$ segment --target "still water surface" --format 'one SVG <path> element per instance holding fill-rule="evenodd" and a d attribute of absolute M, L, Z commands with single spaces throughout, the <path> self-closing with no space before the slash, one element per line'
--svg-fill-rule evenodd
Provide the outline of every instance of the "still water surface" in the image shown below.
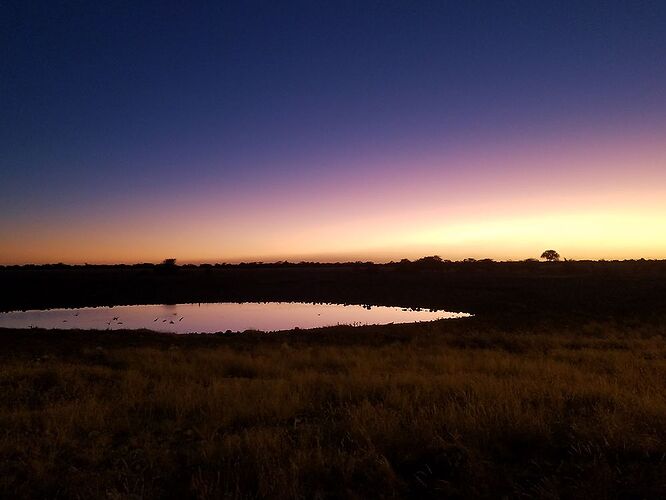
<path fill-rule="evenodd" d="M 273 331 L 339 325 L 361 325 L 416 322 L 450 318 L 466 317 L 470 314 L 441 311 L 404 309 L 397 307 L 281 302 L 264 303 L 215 303 L 160 305 L 144 305 L 67 309 L 35 310 L 0 313 L 0 327 L 12 328 L 105 329 L 149 329 L 158 331 L 178 333 L 211 333 L 229 330 L 234 331 L 256 330 Z"/>

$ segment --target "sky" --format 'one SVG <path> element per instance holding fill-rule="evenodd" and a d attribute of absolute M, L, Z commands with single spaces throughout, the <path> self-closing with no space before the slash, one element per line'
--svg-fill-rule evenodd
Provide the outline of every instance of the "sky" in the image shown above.
<path fill-rule="evenodd" d="M 548 247 L 571 259 L 666 258 L 666 1 L 337 1 L 267 2 L 249 1 L 168 2 L 4 1 L 0 18 L 0 264 L 155 262 L 171 257 L 186 262 L 390 260 L 436 254 L 449 259 L 475 258 L 518 259 L 537 257 Z"/>

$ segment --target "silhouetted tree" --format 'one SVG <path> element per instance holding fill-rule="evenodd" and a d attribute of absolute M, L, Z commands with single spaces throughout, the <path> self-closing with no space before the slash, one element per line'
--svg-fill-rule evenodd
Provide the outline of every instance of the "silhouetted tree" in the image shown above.
<path fill-rule="evenodd" d="M 550 249 L 545 251 L 541 254 L 541 258 L 551 262 L 558 261 L 560 260 L 560 256 L 558 252 L 554 250 Z"/>
<path fill-rule="evenodd" d="M 441 257 L 437 255 L 432 255 L 434 256 L 428 256 L 420 258 L 415 261 L 416 263 L 437 264 L 442 263 L 442 259 Z"/>
<path fill-rule="evenodd" d="M 154 267 L 155 271 L 160 274 L 172 274 L 178 272 L 179 268 L 176 264 L 176 258 L 168 258 L 170 259 L 165 259 L 159 264 Z"/>

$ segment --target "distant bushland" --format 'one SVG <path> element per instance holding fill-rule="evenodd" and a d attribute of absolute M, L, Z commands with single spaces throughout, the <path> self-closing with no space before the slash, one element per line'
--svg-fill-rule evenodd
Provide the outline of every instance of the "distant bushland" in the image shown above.
<path fill-rule="evenodd" d="M 233 301 L 297 301 L 387 305 L 436 308 L 492 316 L 512 321 L 548 317 L 559 320 L 598 317 L 637 315 L 642 317 L 666 309 L 666 261 L 648 260 L 617 261 L 495 262 L 490 259 L 452 262 L 432 256 L 414 261 L 405 260 L 383 264 L 364 262 L 338 263 L 260 263 L 183 265 L 163 266 L 159 264 L 69 266 L 62 264 L 38 266 L 7 266 L 0 268 L 0 310 L 133 304 Z"/>

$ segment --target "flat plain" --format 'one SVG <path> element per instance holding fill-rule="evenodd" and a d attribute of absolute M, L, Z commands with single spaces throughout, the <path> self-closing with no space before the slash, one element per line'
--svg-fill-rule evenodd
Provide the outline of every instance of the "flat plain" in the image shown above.
<path fill-rule="evenodd" d="M 171 270 L 147 267 L 2 269 L 3 309 L 57 306 L 108 305 L 127 292 L 125 303 L 158 302 L 168 295 L 176 301 L 266 299 L 332 301 L 438 307 L 473 312 L 476 317 L 417 324 L 329 328 L 265 334 L 258 332 L 182 336 L 139 331 L 85 331 L 3 330 L 0 358 L 0 496 L 16 498 L 469 498 L 660 498 L 666 494 L 666 313 L 662 262 L 578 263 L 426 263 L 405 265 L 179 267 Z"/>

